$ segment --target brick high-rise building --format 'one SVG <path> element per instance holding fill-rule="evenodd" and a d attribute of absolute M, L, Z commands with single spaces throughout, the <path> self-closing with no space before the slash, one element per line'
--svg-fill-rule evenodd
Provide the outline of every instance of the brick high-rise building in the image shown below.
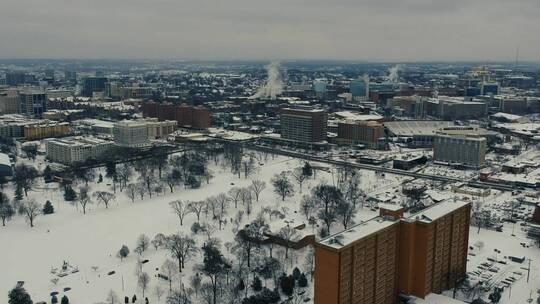
<path fill-rule="evenodd" d="M 284 139 L 303 142 L 318 142 L 326 140 L 327 118 L 327 114 L 325 110 L 308 107 L 297 107 L 293 108 L 287 108 L 281 109 L 281 137 Z"/>
<path fill-rule="evenodd" d="M 210 113 L 208 109 L 204 107 L 200 106 L 199 106 L 192 108 L 192 122 L 191 127 L 197 129 L 205 129 L 210 127 Z"/>
<path fill-rule="evenodd" d="M 468 238 L 470 211 L 470 203 L 446 201 L 431 207 L 408 218 L 399 218 L 400 212 L 381 212 L 382 216 L 377 217 L 359 224 L 316 243 L 315 248 L 315 304 L 383 303 L 394 304 L 400 292 L 423 298 L 431 292 L 439 293 L 446 289 L 452 288 L 457 280 L 465 276 L 468 245 Z M 398 218 L 387 215 L 395 214 Z"/>

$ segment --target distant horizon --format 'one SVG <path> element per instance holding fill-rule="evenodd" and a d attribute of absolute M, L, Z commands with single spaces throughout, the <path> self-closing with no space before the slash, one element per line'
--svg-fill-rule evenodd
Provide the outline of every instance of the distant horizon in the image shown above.
<path fill-rule="evenodd" d="M 155 61 L 200 62 L 255 62 L 259 63 L 272 62 L 280 62 L 284 63 L 291 62 L 338 62 L 358 64 L 405 64 L 409 63 L 413 64 L 436 63 L 464 63 L 488 65 L 494 65 L 499 64 L 514 65 L 516 60 L 507 60 L 503 59 L 497 60 L 465 59 L 430 59 L 406 60 L 360 59 L 305 58 L 303 59 L 297 58 L 287 58 L 281 59 L 271 58 L 249 59 L 251 58 L 237 59 L 229 59 L 225 58 L 221 59 L 203 58 L 163 58 L 155 57 L 125 58 L 105 57 L 101 58 L 83 57 L 45 57 L 41 58 L 37 57 L 0 57 L 0 62 L 7 61 L 97 61 L 139 62 L 148 61 Z M 519 59 L 518 66 L 522 64 L 540 64 L 540 59 Z"/>

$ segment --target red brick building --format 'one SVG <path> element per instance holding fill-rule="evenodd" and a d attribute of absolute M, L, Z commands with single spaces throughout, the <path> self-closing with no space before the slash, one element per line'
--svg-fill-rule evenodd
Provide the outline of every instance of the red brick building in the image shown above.
<path fill-rule="evenodd" d="M 431 292 L 439 293 L 454 286 L 458 279 L 463 278 L 466 273 L 470 211 L 470 203 L 446 201 L 438 204 L 408 218 L 395 219 L 390 216 L 380 216 L 354 226 L 342 232 L 333 235 L 315 244 L 315 304 L 395 303 L 400 292 L 423 298 Z M 399 210 L 389 210 L 394 215 L 400 216 Z"/>
<path fill-rule="evenodd" d="M 143 117 L 147 117 L 158 118 L 159 121 L 170 120 L 178 121 L 178 127 L 187 127 L 197 129 L 206 129 L 210 127 L 210 111 L 206 108 L 202 106 L 191 106 L 187 104 L 175 105 L 171 103 L 166 103 L 146 102 L 142 104 Z"/>

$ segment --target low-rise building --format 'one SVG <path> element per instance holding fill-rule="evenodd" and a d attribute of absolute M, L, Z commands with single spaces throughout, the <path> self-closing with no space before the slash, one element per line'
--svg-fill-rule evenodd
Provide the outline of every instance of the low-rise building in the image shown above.
<path fill-rule="evenodd" d="M 99 160 L 113 145 L 113 142 L 92 137 L 68 137 L 70 138 L 52 139 L 45 139 L 46 149 L 46 157 L 51 161 L 69 165 L 78 163 L 82 163 L 89 159 L 94 159 Z"/>
<path fill-rule="evenodd" d="M 69 123 L 65 122 L 60 123 L 54 122 L 45 122 L 43 123 L 26 125 L 24 128 L 24 138 L 27 140 L 33 140 L 42 139 L 46 138 L 53 137 L 63 136 L 71 133 L 71 127 Z"/>

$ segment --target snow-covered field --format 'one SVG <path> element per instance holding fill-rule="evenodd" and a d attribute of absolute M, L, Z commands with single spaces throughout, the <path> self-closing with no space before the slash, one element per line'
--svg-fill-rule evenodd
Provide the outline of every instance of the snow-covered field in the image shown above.
<path fill-rule="evenodd" d="M 142 300 L 142 291 L 138 288 L 135 273 L 138 256 L 133 250 L 138 236 L 144 233 L 152 239 L 157 233 L 170 234 L 176 232 L 191 234 L 190 227 L 197 217 L 193 214 L 188 214 L 182 227 L 171 209 L 168 202 L 175 200 L 197 201 L 227 191 L 233 187 L 248 186 L 252 179 L 258 178 L 266 182 L 266 189 L 262 192 L 259 203 L 254 203 L 253 212 L 250 217 L 244 216 L 243 224 L 250 222 L 264 206 L 288 207 L 287 218 L 300 222 L 305 220 L 298 210 L 301 196 L 322 181 L 332 184 L 333 178 L 331 172 L 317 171 L 316 178 L 307 180 L 303 186 L 303 193 L 298 192 L 298 185 L 294 182 L 296 190 L 294 197 L 286 198 L 284 203 L 273 191 L 269 181 L 274 174 L 300 166 L 300 160 L 282 157 L 269 158 L 255 174 L 247 179 L 237 177 L 225 169 L 211 165 L 215 176 L 208 186 L 204 181 L 201 189 L 186 189 L 178 186 L 172 194 L 168 190 L 163 194 L 142 200 L 137 198 L 134 203 L 123 193 L 117 193 L 117 199 L 107 209 L 102 205 L 91 204 L 84 216 L 82 210 L 63 200 L 63 191 L 55 190 L 59 185 L 53 183 L 46 185 L 40 183 L 28 196 L 42 204 L 47 200 L 52 201 L 55 208 L 54 215 L 42 215 L 36 219 L 34 228 L 30 228 L 22 216 L 17 216 L 4 227 L 0 227 L 0 294 L 5 295 L 19 281 L 25 281 L 25 287 L 35 301 L 50 301 L 49 293 L 55 291 L 64 294 L 63 289 L 67 287 L 72 289 L 66 292 L 72 303 L 96 303 L 105 300 L 109 291 L 113 289 L 121 298 L 135 294 Z M 152 279 L 146 294 L 151 303 L 158 303 L 156 295 L 152 292 L 157 285 L 168 291 L 168 283 L 155 277 L 157 270 L 168 256 L 166 250 L 150 248 L 142 254 L 142 258 L 150 261 L 142 266 Z M 374 177 L 374 172 L 362 170 L 361 185 L 364 190 L 371 191 L 395 182 L 397 177 L 388 174 L 383 181 Z M 78 272 L 62 277 L 55 283 L 50 280 L 58 277 L 50 272 L 53 268 L 60 269 L 64 261 L 77 268 Z M 222 230 L 215 233 L 223 245 L 234 240 L 233 223 L 229 220 Z M 202 262 L 201 253 L 187 262 L 182 281 L 186 284 L 193 273 L 193 266 Z M 289 274 L 293 265 L 302 268 L 305 249 L 294 254 L 285 265 Z M 122 261 L 116 255 L 123 243 L 131 249 L 130 255 Z M 91 191 L 104 190 L 112 191 L 107 184 L 109 180 L 105 178 L 101 184 L 91 183 Z M 359 211 L 358 218 L 364 219 L 375 215 L 374 211 L 365 208 Z M 203 235 L 196 237 L 198 248 L 203 245 L 204 239 Z M 233 218 L 236 213 L 232 204 L 227 217 Z M 226 246 L 222 246 L 222 251 L 231 256 Z M 13 189 L 9 189 L 5 192 L 12 198 Z M 107 275 L 111 271 L 115 271 L 114 275 Z M 103 167 L 100 172 L 105 176 Z"/>

